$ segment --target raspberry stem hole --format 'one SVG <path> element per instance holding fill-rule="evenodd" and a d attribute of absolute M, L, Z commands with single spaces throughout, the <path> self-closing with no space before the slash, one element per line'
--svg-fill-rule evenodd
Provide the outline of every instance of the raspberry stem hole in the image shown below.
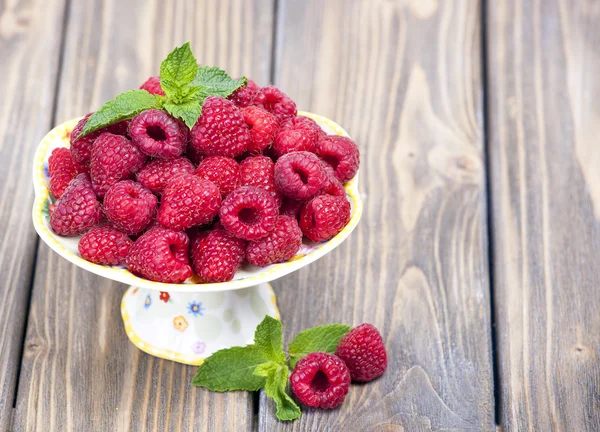
<path fill-rule="evenodd" d="M 146 127 L 146 132 L 150 138 L 151 138 L 156 141 L 165 141 L 167 138 L 165 132 L 160 126 L 156 125 L 151 125 Z"/>
<path fill-rule="evenodd" d="M 299 177 L 303 184 L 307 184 L 308 182 L 308 175 L 303 170 L 299 170 L 295 172 Z"/>
<path fill-rule="evenodd" d="M 312 388 L 316 391 L 319 392 L 325 392 L 330 386 L 330 384 L 326 374 L 321 370 L 318 370 L 313 379 L 311 383 Z"/>
<path fill-rule="evenodd" d="M 243 208 L 238 214 L 238 219 L 243 223 L 247 225 L 253 225 L 259 222 L 261 217 L 261 213 L 257 209 L 248 207 L 249 208 Z"/>
<path fill-rule="evenodd" d="M 330 155 L 323 155 L 322 158 L 322 160 L 332 167 L 334 171 L 336 171 L 339 164 L 339 159 L 334 156 Z"/>

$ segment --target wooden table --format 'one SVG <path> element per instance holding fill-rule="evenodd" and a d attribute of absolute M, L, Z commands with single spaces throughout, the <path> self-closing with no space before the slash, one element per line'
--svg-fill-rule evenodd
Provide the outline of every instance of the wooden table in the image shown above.
<path fill-rule="evenodd" d="M 81 0 L 5 0 L 0 3 L 0 359 L 0 431 L 155 431 L 242 430 L 419 431 L 599 431 L 600 419 L 600 2 L 591 0 L 307 0 Z M 384 377 L 370 385 L 353 386 L 342 408 L 331 411 L 308 410 L 293 425 L 276 422 L 270 400 L 247 392 L 217 394 L 189 386 L 195 368 L 147 356 L 130 344 L 122 327 L 118 305 L 125 286 L 85 273 L 58 256 L 37 239 L 29 216 L 32 202 L 31 165 L 35 145 L 53 125 L 97 108 L 102 102 L 156 74 L 160 61 L 174 46 L 190 40 L 199 61 L 281 87 L 304 109 L 328 116 L 345 127 L 361 147 L 361 185 L 366 207 L 358 229 L 342 247 L 314 264 L 274 283 L 287 339 L 303 328 L 332 322 L 375 323 L 386 340 L 391 364 Z"/>

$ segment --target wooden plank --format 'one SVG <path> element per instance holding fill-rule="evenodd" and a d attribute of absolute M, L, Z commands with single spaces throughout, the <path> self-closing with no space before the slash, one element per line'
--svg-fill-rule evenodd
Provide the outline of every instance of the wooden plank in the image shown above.
<path fill-rule="evenodd" d="M 391 364 L 382 379 L 368 385 L 353 385 L 344 404 L 334 411 L 306 410 L 293 430 L 462 430 L 493 430 L 494 412 L 491 354 L 491 335 L 487 257 L 485 175 L 482 153 L 482 88 L 479 2 L 463 0 L 428 2 L 321 1 L 313 0 L 301 2 L 282 1 L 279 7 L 275 82 L 304 108 L 327 116 L 343 125 L 361 146 L 361 183 L 366 209 L 358 230 L 339 248 L 316 263 L 275 283 L 287 340 L 304 328 L 332 322 L 374 322 L 386 340 Z M 271 404 L 263 396 L 258 426 L 263 431 L 284 430 L 288 426 L 275 421 Z"/>
<path fill-rule="evenodd" d="M 59 54 L 62 41 L 62 30 L 65 5 L 65 0 L 17 0 L 0 5 L 0 77 L 0 92 L 2 99 L 0 106 L 0 217 L 0 275 L 2 281 L 0 285 L 0 431 L 8 430 L 17 385 L 27 308 L 30 292 L 36 246 L 36 236 L 30 217 L 32 202 L 31 166 L 36 142 L 40 140 L 48 129 L 52 121 Z"/>
<path fill-rule="evenodd" d="M 559 0 L 543 1 L 501 0 L 488 9 L 489 105 L 489 146 L 493 217 L 493 268 L 498 339 L 498 352 L 502 426 L 505 431 L 541 430 L 546 431 L 600 431 L 600 297 L 598 293 L 600 274 L 597 262 L 600 251 L 600 190 L 598 138 L 600 134 L 600 30 L 600 5 L 596 2 Z"/>
<path fill-rule="evenodd" d="M 189 386 L 196 368 L 154 358 L 139 351 L 127 339 L 120 315 L 120 301 L 125 287 L 79 270 L 42 245 L 39 250 L 15 421 L 15 430 L 73 431 L 100 430 L 105 431 L 186 430 L 251 430 L 253 422 L 253 395 L 246 393 L 216 394 Z M 67 40 L 58 103 L 58 122 L 83 114 L 122 91 L 139 86 L 146 77 L 158 72 L 159 62 L 175 45 L 190 40 L 200 62 L 222 66 L 235 76 L 245 73 L 266 84 L 270 67 L 273 9 L 272 0 L 244 1 L 240 0 L 195 2 L 187 1 L 98 0 L 87 2 L 72 2 L 68 22 Z"/>

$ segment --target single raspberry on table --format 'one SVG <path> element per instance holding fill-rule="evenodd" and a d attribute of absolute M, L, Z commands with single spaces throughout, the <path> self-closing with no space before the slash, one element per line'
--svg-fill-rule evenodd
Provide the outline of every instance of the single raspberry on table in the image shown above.
<path fill-rule="evenodd" d="M 327 174 L 327 180 L 324 187 L 322 191 L 323 194 L 327 194 L 335 196 L 345 196 L 346 194 L 345 190 L 341 182 L 337 178 L 332 168 L 327 164 L 323 162 L 324 167 Z"/>
<path fill-rule="evenodd" d="M 196 170 L 194 164 L 188 159 L 184 157 L 179 157 L 171 159 L 157 159 L 147 164 L 136 174 L 136 178 L 139 183 L 153 192 L 158 195 L 162 194 L 167 183 L 179 174 L 193 174 Z"/>
<path fill-rule="evenodd" d="M 133 175 L 142 168 L 147 158 L 133 142 L 122 136 L 116 135 L 109 133 L 104 133 L 95 141 L 92 150 L 90 164 L 90 174 L 94 190 L 98 197 L 103 197 L 109 188 L 114 184 Z"/>
<path fill-rule="evenodd" d="M 299 402 L 309 407 L 316 408 L 331 409 L 336 407 L 343 402 L 349 390 L 351 380 L 350 373 L 347 366 L 341 359 L 334 355 L 321 352 L 316 352 L 310 354 L 298 361 L 294 370 L 290 377 L 291 387 L 294 394 Z"/>
<path fill-rule="evenodd" d="M 145 188 L 141 185 L 131 180 L 125 180 L 117 183 L 109 188 L 104 199 L 104 212 L 109 221 L 119 230 L 129 235 L 135 235 L 140 233 L 150 225 L 156 216 L 158 201 L 157 197 L 149 190 Z"/>
<path fill-rule="evenodd" d="M 48 160 L 48 171 L 50 175 L 49 185 L 50 187 L 50 191 L 56 200 L 60 198 L 72 180 L 79 174 L 84 173 L 85 169 L 73 160 L 69 149 L 62 147 L 53 150 Z"/>
<path fill-rule="evenodd" d="M 356 143 L 349 138 L 340 136 L 331 135 L 321 139 L 318 144 L 317 151 L 317 155 L 326 163 L 331 166 L 336 176 L 340 182 L 345 182 L 353 178 L 358 170 L 360 161 L 359 152 Z"/>
<path fill-rule="evenodd" d="M 289 216 L 298 219 L 303 205 L 304 205 L 304 201 L 296 200 L 283 196 L 282 203 L 280 207 L 280 215 Z"/>
<path fill-rule="evenodd" d="M 91 155 L 92 147 L 96 139 L 104 133 L 111 133 L 118 135 L 127 136 L 128 132 L 129 121 L 127 120 L 111 125 L 80 138 L 77 138 L 83 130 L 89 118 L 94 113 L 88 113 L 84 118 L 80 120 L 71 132 L 70 137 L 70 148 L 73 160 L 81 165 L 85 165 L 89 164 Z"/>
<path fill-rule="evenodd" d="M 182 154 L 186 148 L 188 137 L 188 128 L 180 121 L 172 117 L 164 111 L 156 109 L 151 109 L 142 112 L 133 118 L 130 124 L 129 133 L 134 143 L 146 154 L 152 157 L 166 159 L 176 157 Z"/>
<path fill-rule="evenodd" d="M 325 241 L 330 239 L 336 235 L 346 226 L 350 219 L 351 215 L 351 207 L 346 197 L 341 197 L 329 195 L 319 195 L 306 203 L 302 208 L 299 223 L 302 232 L 311 240 L 317 242 Z"/>
<path fill-rule="evenodd" d="M 249 106 L 253 104 L 256 94 L 261 88 L 252 80 L 248 78 L 248 84 L 240 88 L 228 97 L 235 105 L 241 108 Z"/>
<path fill-rule="evenodd" d="M 254 242 L 250 242 L 246 249 L 246 256 L 250 264 L 259 267 L 264 267 L 276 263 L 287 261 L 293 257 L 300 249 L 303 235 L 295 218 L 284 216 L 279 216 L 274 229 L 265 237 Z"/>
<path fill-rule="evenodd" d="M 277 205 L 272 195 L 263 189 L 251 186 L 242 186 L 230 193 L 224 201 L 219 212 L 220 220 L 224 228 L 235 236 L 244 240 L 255 241 L 266 236 L 274 229 L 278 214 L 278 210 Z"/>
<path fill-rule="evenodd" d="M 260 107 L 254 106 L 249 106 L 241 110 L 244 120 L 250 131 L 250 142 L 247 150 L 252 154 L 256 154 L 260 153 L 268 147 L 272 145 L 278 132 L 279 125 L 279 121 L 274 115 Z"/>
<path fill-rule="evenodd" d="M 102 212 L 101 205 L 96 198 L 91 182 L 87 174 L 80 174 L 72 181 L 64 192 L 61 198 L 57 202 L 55 207 L 50 216 L 50 224 L 53 231 L 62 236 L 75 236 L 81 234 L 100 223 L 102 219 Z"/>
<path fill-rule="evenodd" d="M 211 156 L 202 160 L 195 173 L 201 178 L 211 181 L 217 185 L 223 198 L 231 192 L 238 186 L 240 175 L 240 164 L 234 159 L 222 156 Z"/>
<path fill-rule="evenodd" d="M 191 144 L 197 151 L 206 156 L 224 156 L 233 158 L 242 154 L 246 151 L 250 142 L 250 134 L 239 109 L 229 100 L 216 96 L 210 96 L 205 99 L 202 110 L 202 114 L 197 122 L 191 130 Z"/>
<path fill-rule="evenodd" d="M 259 106 L 274 114 L 280 121 L 282 121 L 296 116 L 297 112 L 296 105 L 286 94 L 274 86 L 268 86 L 260 89 L 255 96 L 254 101 L 254 105 Z"/>
<path fill-rule="evenodd" d="M 244 261 L 245 255 L 246 241 L 235 237 L 223 228 L 216 228 L 204 234 L 199 234 L 192 244 L 191 255 L 194 268 L 203 281 L 211 283 L 220 282 L 225 282 L 231 280 Z"/>
<path fill-rule="evenodd" d="M 362 382 L 370 381 L 382 375 L 387 368 L 388 362 L 386 350 L 381 336 L 377 329 L 372 325 L 367 323 L 363 323 L 353 329 L 342 338 L 337 348 L 336 353 L 346 364 L 349 368 L 352 380 Z"/>
<path fill-rule="evenodd" d="M 274 172 L 275 182 L 277 186 L 283 194 L 290 198 L 298 200 L 306 200 L 316 195 L 325 187 L 327 180 L 327 174 L 323 165 L 317 156 L 309 152 L 303 151 L 289 153 L 284 155 L 277 160 Z"/>
<path fill-rule="evenodd" d="M 212 221 L 217 214 L 221 205 L 221 195 L 218 187 L 212 182 L 208 180 L 202 179 L 195 175 L 191 174 L 182 174 L 171 180 L 165 187 L 158 212 L 158 221 L 162 226 L 175 230 L 184 230 L 193 226 L 206 224 Z"/>
<path fill-rule="evenodd" d="M 263 156 L 253 156 L 247 158 L 240 163 L 240 186 L 254 186 L 262 188 L 271 194 L 274 198 L 278 207 L 280 206 L 282 198 L 281 194 L 275 183 L 274 174 L 274 169 L 275 165 L 270 158 Z"/>
<path fill-rule="evenodd" d="M 145 90 L 152 94 L 164 96 L 165 94 L 161 86 L 160 81 L 160 76 L 152 76 L 147 79 L 140 87 L 140 89 Z"/>
<path fill-rule="evenodd" d="M 155 227 L 141 235 L 130 248 L 126 261 L 127 266 L 131 272 L 144 278 L 154 281 L 168 283 L 182 283 L 192 276 L 193 272 L 189 262 L 188 253 L 189 239 L 185 233 L 160 227 Z"/>
<path fill-rule="evenodd" d="M 306 151 L 316 153 L 320 128 L 315 121 L 307 117 L 298 116 L 286 120 L 282 122 L 276 137 L 273 147 L 277 155 L 281 156 L 287 153 L 298 151 Z"/>
<path fill-rule="evenodd" d="M 133 242 L 126 234 L 108 225 L 94 227 L 83 235 L 79 241 L 78 248 L 80 255 L 86 260 L 96 264 L 105 265 L 115 265 L 124 264 L 129 250 Z"/>

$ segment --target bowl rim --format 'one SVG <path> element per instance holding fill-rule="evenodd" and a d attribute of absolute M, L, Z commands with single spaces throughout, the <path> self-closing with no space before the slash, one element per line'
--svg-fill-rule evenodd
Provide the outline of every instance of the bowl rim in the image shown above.
<path fill-rule="evenodd" d="M 82 117 L 78 117 L 59 124 L 46 134 L 37 147 L 33 162 L 33 179 L 35 195 L 32 211 L 32 218 L 35 229 L 40 237 L 51 249 L 70 262 L 81 268 L 102 277 L 133 286 L 160 291 L 175 292 L 217 292 L 241 289 L 272 281 L 291 273 L 317 260 L 337 247 L 347 238 L 356 227 L 362 215 L 363 205 L 358 188 L 359 173 L 344 185 L 348 197 L 352 202 L 353 213 L 349 222 L 337 235 L 328 241 L 319 244 L 316 249 L 305 255 L 297 256 L 286 262 L 272 265 L 246 278 L 218 283 L 192 283 L 174 284 L 151 281 L 137 276 L 125 268 L 106 266 L 92 263 L 71 252 L 54 238 L 56 234 L 52 233 L 43 222 L 43 207 L 50 194 L 43 175 L 45 159 L 49 146 L 58 139 L 64 140 Z M 310 118 L 318 122 L 325 124 L 339 135 L 349 137 L 346 131 L 337 124 L 325 117 L 310 112 L 298 111 L 298 115 Z"/>

